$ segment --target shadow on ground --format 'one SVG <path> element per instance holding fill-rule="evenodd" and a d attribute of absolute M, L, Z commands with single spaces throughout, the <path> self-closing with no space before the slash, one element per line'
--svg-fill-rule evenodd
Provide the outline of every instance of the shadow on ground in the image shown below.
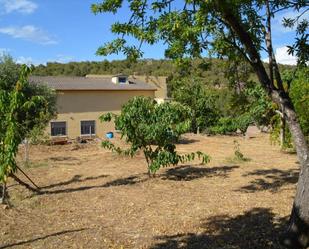
<path fill-rule="evenodd" d="M 46 186 L 41 187 L 41 189 L 48 189 L 56 187 L 69 185 L 73 183 L 78 183 L 88 181 L 90 180 L 94 180 L 107 177 L 109 176 L 107 175 L 94 176 L 82 178 L 82 176 L 80 175 L 75 175 L 69 180 L 53 184 Z"/>
<path fill-rule="evenodd" d="M 40 194 L 55 194 L 68 193 L 88 190 L 92 189 L 112 187 L 128 185 L 133 185 L 144 182 L 150 179 L 147 174 L 139 174 L 131 176 L 117 179 L 105 183 L 100 185 L 90 185 L 75 187 L 53 189 L 54 188 L 66 186 L 76 183 L 80 183 L 99 179 L 108 177 L 108 175 L 102 175 L 94 177 L 88 177 L 84 178 L 80 175 L 76 175 L 69 180 L 57 183 L 42 187 Z M 200 178 L 205 177 L 228 177 L 228 174 L 233 170 L 240 166 L 222 166 L 218 167 L 206 168 L 195 167 L 187 165 L 188 166 L 181 166 L 176 168 L 168 169 L 164 174 L 158 175 L 160 179 L 164 180 L 183 181 L 189 181 Z"/>
<path fill-rule="evenodd" d="M 275 192 L 279 191 L 279 189 L 286 185 L 293 184 L 297 183 L 299 172 L 300 171 L 296 169 L 286 170 L 274 169 L 270 169 L 268 170 L 256 170 L 247 174 L 243 175 L 244 177 L 251 176 L 258 176 L 258 178 L 257 178 L 252 181 L 247 185 L 242 187 L 237 191 L 248 192 L 254 192 L 266 190 L 270 190 L 271 192 Z"/>
<path fill-rule="evenodd" d="M 79 159 L 75 157 L 67 156 L 68 157 L 61 156 L 57 156 L 59 157 L 50 157 L 49 159 L 53 161 L 60 161 L 58 162 L 67 161 L 79 161 Z"/>
<path fill-rule="evenodd" d="M 83 178 L 79 175 L 74 176 L 73 178 L 67 181 L 54 184 L 41 188 L 41 192 L 40 193 L 41 195 L 46 194 L 54 194 L 69 193 L 83 191 L 92 189 L 105 188 L 116 186 L 131 185 L 147 181 L 149 177 L 145 177 L 145 174 L 140 174 L 142 175 L 137 175 L 124 178 L 117 179 L 100 185 L 94 185 L 82 186 L 74 188 L 55 189 L 51 189 L 52 188 L 56 187 L 61 186 L 69 185 L 76 182 L 83 182 L 96 179 L 108 177 L 107 175 L 103 175 L 96 177 L 91 177 Z M 50 189 L 52 190 L 46 190 L 46 189 Z"/>
<path fill-rule="evenodd" d="M 228 177 L 228 174 L 235 169 L 239 168 L 239 166 L 231 166 L 205 167 L 196 167 L 188 165 L 184 165 L 186 166 L 182 166 L 174 168 L 168 169 L 165 173 L 160 176 L 163 180 L 184 181 L 189 181 L 205 177 Z"/>
<path fill-rule="evenodd" d="M 184 138 L 180 139 L 177 143 L 178 144 L 190 144 L 195 143 L 200 141 L 201 140 L 193 139 Z"/>
<path fill-rule="evenodd" d="M 87 229 L 83 228 L 81 229 L 69 230 L 65 230 L 63 231 L 50 234 L 39 237 L 34 238 L 27 240 L 25 240 L 14 243 L 2 245 L 0 245 L 0 249 L 4 249 L 9 248 L 16 246 L 26 245 L 37 241 L 47 239 L 47 238 L 70 234 L 73 233 L 80 232 Z"/>
<path fill-rule="evenodd" d="M 282 249 L 277 239 L 279 234 L 283 232 L 286 219 L 275 219 L 273 214 L 270 209 L 262 208 L 255 208 L 245 213 L 245 214 L 234 217 L 224 216 L 214 216 L 205 221 L 201 227 L 202 232 L 198 234 L 191 233 L 185 234 L 178 234 L 170 236 L 164 236 L 156 237 L 158 243 L 149 248 L 154 249 L 205 249 Z"/>

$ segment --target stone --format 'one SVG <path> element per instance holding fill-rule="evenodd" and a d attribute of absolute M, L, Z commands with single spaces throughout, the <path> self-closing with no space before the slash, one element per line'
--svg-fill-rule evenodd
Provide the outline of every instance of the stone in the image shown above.
<path fill-rule="evenodd" d="M 245 135 L 246 139 L 254 138 L 260 134 L 261 132 L 258 128 L 257 126 L 252 125 L 248 127 Z"/>

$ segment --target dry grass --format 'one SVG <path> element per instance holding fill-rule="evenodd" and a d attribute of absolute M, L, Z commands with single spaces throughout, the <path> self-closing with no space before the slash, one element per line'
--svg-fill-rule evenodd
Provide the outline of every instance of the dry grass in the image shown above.
<path fill-rule="evenodd" d="M 296 155 L 281 153 L 278 147 L 270 145 L 267 135 L 261 135 L 251 140 L 225 136 L 209 137 L 188 134 L 178 148 L 184 152 L 200 150 L 208 153 L 213 158 L 208 166 L 201 166 L 197 164 L 185 165 L 160 170 L 156 179 L 148 179 L 144 159 L 141 155 L 132 159 L 118 156 L 102 149 L 98 144 L 89 144 L 77 148 L 72 145 L 60 146 L 31 146 L 31 161 L 36 167 L 24 169 L 45 193 L 36 196 L 11 181 L 9 189 L 11 196 L 12 209 L 1 207 L 0 220 L 0 248 L 150 248 L 154 249 L 171 248 L 203 248 L 207 249 L 248 248 L 280 248 L 275 237 L 283 228 L 291 208 L 298 173 Z M 230 161 L 234 157 L 233 143 L 235 139 L 239 142 L 241 152 L 252 161 L 246 162 Z"/>

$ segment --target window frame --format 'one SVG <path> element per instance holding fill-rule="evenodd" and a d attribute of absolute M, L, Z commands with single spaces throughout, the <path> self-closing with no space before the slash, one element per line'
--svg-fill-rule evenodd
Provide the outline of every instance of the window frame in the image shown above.
<path fill-rule="evenodd" d="M 51 137 L 66 137 L 68 133 L 68 129 L 66 128 L 68 128 L 67 123 L 67 121 L 51 121 L 50 123 L 51 133 Z M 65 134 L 63 135 L 64 134 L 58 135 L 53 135 L 53 129 L 52 124 L 55 123 L 64 123 Z"/>
<path fill-rule="evenodd" d="M 96 136 L 96 120 L 80 120 L 80 135 L 83 136 Z M 94 124 L 94 133 L 88 134 L 82 134 L 82 122 L 93 122 Z"/>

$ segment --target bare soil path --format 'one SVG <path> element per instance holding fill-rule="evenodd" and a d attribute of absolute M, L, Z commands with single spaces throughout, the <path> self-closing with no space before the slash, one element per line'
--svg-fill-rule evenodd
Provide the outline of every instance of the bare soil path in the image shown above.
<path fill-rule="evenodd" d="M 271 145 L 267 134 L 262 134 L 255 138 L 247 140 L 241 137 L 217 136 L 211 137 L 187 134 L 177 150 L 185 152 L 200 150 L 209 154 L 212 158 L 211 163 L 201 167 L 198 162 L 173 168 L 161 169 L 155 179 L 149 179 L 146 174 L 146 163 L 141 155 L 133 159 L 119 156 L 100 148 L 99 144 L 87 144 L 78 148 L 74 145 L 56 146 L 31 146 L 32 167 L 25 170 L 44 191 L 43 195 L 34 195 L 12 181 L 8 182 L 13 208 L 0 207 L 0 248 L 91 248 L 144 248 L 161 249 L 165 248 L 228 249 L 280 248 L 275 237 L 283 229 L 292 204 L 298 172 L 298 168 L 296 155 L 279 152 L 279 147 Z M 241 152 L 252 161 L 242 162 L 233 159 L 234 153 L 233 140 L 239 141 Z"/>

